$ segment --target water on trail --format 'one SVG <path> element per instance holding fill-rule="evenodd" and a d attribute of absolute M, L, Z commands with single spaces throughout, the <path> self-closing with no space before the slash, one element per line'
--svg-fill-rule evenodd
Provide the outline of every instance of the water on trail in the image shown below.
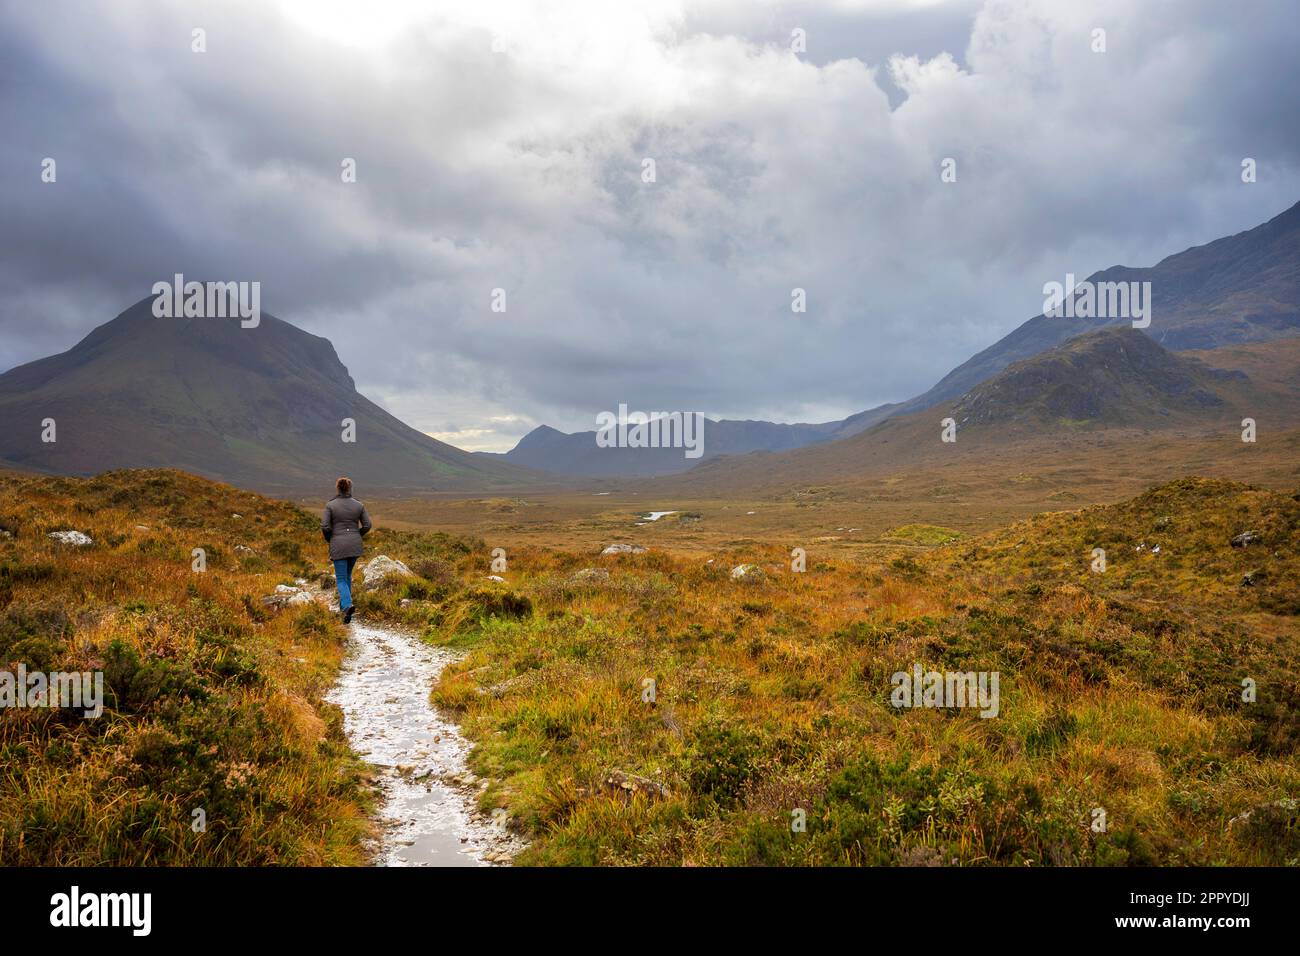
<path fill-rule="evenodd" d="M 679 513 L 675 511 L 651 511 L 641 516 L 642 520 L 637 522 L 637 526 L 657 521 L 661 518 L 670 515 Z"/>
<path fill-rule="evenodd" d="M 345 716 L 345 729 L 354 750 L 375 767 L 382 800 L 378 813 L 380 832 L 373 857 L 379 866 L 477 866 L 506 861 L 519 846 L 503 823 L 478 812 L 475 799 L 482 786 L 465 764 L 471 746 L 454 725 L 439 715 L 428 699 L 431 687 L 443 668 L 457 658 L 451 651 L 426 644 L 413 634 L 356 621 L 349 628 L 349 649 L 338 682 L 326 699 L 340 706 Z"/>

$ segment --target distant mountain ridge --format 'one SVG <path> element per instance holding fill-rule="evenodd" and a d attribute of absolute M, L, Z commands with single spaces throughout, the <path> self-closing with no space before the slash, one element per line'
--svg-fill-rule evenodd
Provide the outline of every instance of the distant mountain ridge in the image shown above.
<path fill-rule="evenodd" d="M 94 330 L 68 351 L 20 366 L 0 375 L 0 414 L 7 426 L 0 434 L 0 460 L 24 468 L 83 476 L 116 468 L 152 467 L 177 468 L 258 490 L 329 489 L 338 474 L 353 476 L 358 488 L 396 491 L 471 490 L 535 482 L 539 476 L 506 462 L 481 457 L 436 440 L 408 426 L 359 393 L 331 343 L 264 312 L 257 327 L 241 328 L 238 318 L 156 318 L 152 313 L 152 298 L 145 298 Z M 55 442 L 42 442 L 43 420 L 55 421 Z M 355 421 L 355 442 L 343 442 L 343 419 Z"/>
<path fill-rule="evenodd" d="M 1300 207 L 1300 203 L 1255 228 L 1171 255 L 1150 268 L 1115 266 L 1090 275 L 1085 282 L 1151 282 L 1153 318 L 1145 334 L 1169 350 L 1209 349 L 1228 344 L 1247 343 L 1300 333 Z M 905 402 L 879 406 L 831 423 L 787 425 L 765 422 L 719 422 L 706 432 L 703 459 L 761 451 L 782 451 L 847 438 L 889 418 L 903 416 L 956 399 L 1014 363 L 1038 355 L 1092 330 L 1116 326 L 1132 326 L 1130 317 L 1079 318 L 1039 314 L 951 371 L 929 390 Z M 596 449 L 594 432 L 565 434 L 541 425 L 504 456 L 509 461 L 567 475 L 663 475 L 686 471 L 699 463 L 653 449 Z"/>
<path fill-rule="evenodd" d="M 500 457 L 514 464 L 559 474 L 598 477 L 622 476 L 639 477 L 677 473 L 694 467 L 702 459 L 686 457 L 684 448 L 652 448 L 598 447 L 596 430 L 573 433 L 564 433 L 543 424 L 526 434 L 513 449 Z M 720 420 L 704 419 L 703 448 L 706 456 L 725 454 L 743 454 L 757 450 L 783 450 L 797 448 L 836 437 L 840 423 L 812 424 L 784 424 L 761 421 Z"/>

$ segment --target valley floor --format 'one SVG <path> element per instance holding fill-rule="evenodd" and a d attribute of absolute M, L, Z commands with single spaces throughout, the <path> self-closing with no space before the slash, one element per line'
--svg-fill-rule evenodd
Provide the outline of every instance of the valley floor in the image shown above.
<path fill-rule="evenodd" d="M 516 864 L 1293 865 L 1300 860 L 1300 721 L 1294 709 L 1300 661 L 1300 495 L 1211 478 L 1179 478 L 1110 505 L 1060 504 L 1049 513 L 1013 521 L 1035 496 L 1055 494 L 1029 473 L 1021 499 L 986 487 L 970 516 L 906 495 L 870 508 L 836 488 L 738 501 L 603 496 L 378 503 L 367 552 L 402 559 L 412 574 L 358 597 L 361 620 L 412 629 L 460 654 L 431 688 L 432 699 L 474 744 L 469 767 L 489 785 L 477 797 L 482 814 L 502 810 L 526 846 Z M 110 693 L 103 722 L 57 710 L 7 711 L 0 719 L 0 861 L 7 863 L 363 863 L 374 803 L 365 768 L 347 746 L 341 711 L 327 700 L 343 655 L 343 629 L 316 605 L 269 608 L 259 600 L 278 584 L 320 576 L 324 559 L 310 513 L 175 472 L 120 472 L 85 480 L 6 476 L 0 552 L 0 659 L 53 670 L 103 668 Z M 899 701 L 900 673 L 996 680 L 997 698 L 976 709 L 941 697 Z M 93 544 L 64 545 L 49 533 L 80 530 Z M 616 541 L 649 546 L 645 552 L 600 553 Z M 191 830 L 193 809 L 206 809 L 207 833 Z M 193 571 L 193 548 L 205 549 L 207 571 Z M 678 511 L 638 525 L 648 511 Z"/>
<path fill-rule="evenodd" d="M 621 540 L 685 555 L 773 542 L 847 560 L 882 551 L 885 556 L 913 544 L 890 531 L 913 524 L 932 525 L 971 534 L 989 531 L 1035 514 L 1123 501 L 1188 473 L 1244 482 L 1281 491 L 1300 487 L 1300 431 L 1292 428 L 1251 446 L 1230 435 L 1127 435 L 1017 443 L 972 454 L 940 455 L 897 470 L 882 464 L 864 468 L 858 473 L 810 485 L 792 473 L 770 487 L 751 487 L 729 492 L 714 481 L 685 476 L 654 481 L 600 482 L 581 492 L 522 493 L 489 497 L 450 495 L 394 499 L 367 497 L 368 508 L 384 526 L 408 531 L 437 530 L 482 538 L 495 548 L 531 546 L 583 551 Z M 671 512 L 656 521 L 646 521 L 648 513 Z"/>

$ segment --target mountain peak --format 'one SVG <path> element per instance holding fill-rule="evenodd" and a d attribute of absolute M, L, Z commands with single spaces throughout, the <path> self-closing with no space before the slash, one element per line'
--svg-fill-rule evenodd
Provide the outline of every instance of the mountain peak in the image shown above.
<path fill-rule="evenodd" d="M 174 467 L 261 490 L 328 488 L 338 474 L 350 474 L 361 488 L 427 490 L 510 483 L 527 474 L 521 469 L 448 446 L 402 423 L 359 393 L 331 342 L 263 312 L 257 325 L 244 328 L 238 318 L 161 318 L 153 315 L 153 297 L 142 299 L 62 353 L 11 370 L 0 377 L 0 414 L 13 425 L 0 435 L 0 459 L 28 468 L 85 475 L 113 468 Z M 57 442 L 41 441 L 41 421 L 55 419 Z M 350 441 L 344 421 L 353 422 Z"/>
<path fill-rule="evenodd" d="M 550 426 L 544 424 L 536 427 L 524 435 L 510 451 L 515 452 L 523 450 L 544 448 L 565 437 L 564 433 Z"/>

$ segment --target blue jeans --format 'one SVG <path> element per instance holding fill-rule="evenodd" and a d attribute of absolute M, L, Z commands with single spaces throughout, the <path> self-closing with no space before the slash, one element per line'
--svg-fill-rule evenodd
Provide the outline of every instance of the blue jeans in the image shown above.
<path fill-rule="evenodd" d="M 351 586 L 352 571 L 357 560 L 356 556 L 333 561 L 339 598 L 339 610 L 345 610 L 352 606 Z"/>

